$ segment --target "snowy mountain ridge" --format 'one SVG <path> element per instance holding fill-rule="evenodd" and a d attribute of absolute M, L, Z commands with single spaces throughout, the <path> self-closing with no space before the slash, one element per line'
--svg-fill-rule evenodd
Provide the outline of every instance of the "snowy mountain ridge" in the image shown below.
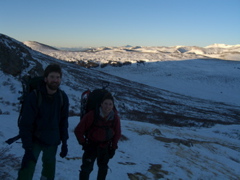
<path fill-rule="evenodd" d="M 79 52 L 65 51 L 54 50 L 46 45 L 44 47 L 42 44 L 35 42 L 27 41 L 23 43 L 35 50 L 43 53 L 58 59 L 75 62 L 80 61 L 86 62 L 90 60 L 93 62 L 101 63 L 105 63 L 109 61 L 122 62 L 130 62 L 135 63 L 141 60 L 143 61 L 150 62 L 162 61 L 177 60 L 195 59 L 206 58 L 218 58 L 226 60 L 240 60 L 240 45 L 221 45 L 217 44 L 208 46 L 204 48 L 200 47 L 192 46 L 185 46 L 163 47 L 144 47 L 140 46 L 130 47 L 107 47 L 91 48 L 84 51 Z"/>

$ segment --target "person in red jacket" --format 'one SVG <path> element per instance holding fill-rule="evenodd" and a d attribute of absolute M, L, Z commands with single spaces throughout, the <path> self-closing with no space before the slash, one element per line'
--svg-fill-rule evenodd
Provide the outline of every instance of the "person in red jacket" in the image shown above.
<path fill-rule="evenodd" d="M 79 177 L 80 180 L 88 180 L 91 172 L 92 172 L 95 160 L 97 159 L 98 171 L 97 180 L 105 180 L 106 176 L 107 176 L 108 166 L 109 159 L 113 158 L 115 151 L 118 147 L 118 142 L 120 138 L 121 134 L 120 118 L 119 117 L 116 110 L 114 108 L 114 101 L 113 96 L 108 92 L 102 99 L 100 107 L 87 113 L 81 120 L 74 130 L 75 135 L 80 145 L 82 145 L 84 151 L 82 159 L 82 163 L 80 172 Z"/>

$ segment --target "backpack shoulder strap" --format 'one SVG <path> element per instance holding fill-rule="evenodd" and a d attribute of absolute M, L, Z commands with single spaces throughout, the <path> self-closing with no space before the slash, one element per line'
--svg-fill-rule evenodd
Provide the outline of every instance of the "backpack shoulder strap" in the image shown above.
<path fill-rule="evenodd" d="M 33 90 L 36 95 L 37 99 L 37 105 L 39 109 L 42 102 L 42 95 L 40 91 L 36 89 Z"/>
<path fill-rule="evenodd" d="M 60 88 L 59 90 L 60 100 L 61 106 L 60 107 L 62 108 L 64 103 L 63 100 L 63 92 Z"/>
<path fill-rule="evenodd" d="M 37 104 L 39 108 L 42 102 L 42 95 L 40 91 L 40 90 L 35 89 L 33 90 L 37 98 Z M 61 90 L 59 90 L 60 100 L 61 106 L 60 106 L 62 109 L 63 105 L 63 91 Z"/>

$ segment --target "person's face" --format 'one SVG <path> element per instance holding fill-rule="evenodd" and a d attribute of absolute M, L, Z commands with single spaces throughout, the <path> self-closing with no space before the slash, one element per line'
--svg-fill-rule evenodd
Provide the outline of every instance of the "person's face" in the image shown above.
<path fill-rule="evenodd" d="M 57 90 L 60 85 L 61 81 L 61 77 L 59 73 L 57 72 L 51 72 L 51 74 L 50 72 L 46 78 L 45 76 L 45 81 L 47 86 L 49 89 L 54 91 Z"/>
<path fill-rule="evenodd" d="M 113 101 L 111 99 L 107 99 L 105 100 L 101 103 L 101 105 L 102 111 L 105 116 L 106 116 L 112 111 L 114 104 L 113 106 Z"/>

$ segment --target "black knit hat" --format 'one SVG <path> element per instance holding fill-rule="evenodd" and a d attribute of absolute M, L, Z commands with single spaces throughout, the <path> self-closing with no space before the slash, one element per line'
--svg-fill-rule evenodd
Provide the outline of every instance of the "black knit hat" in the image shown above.
<path fill-rule="evenodd" d="M 52 72 L 56 72 L 60 74 L 60 77 L 62 77 L 62 73 L 61 68 L 58 64 L 51 64 L 47 66 L 44 72 L 44 77 L 46 77 Z"/>
<path fill-rule="evenodd" d="M 109 92 L 105 94 L 102 99 L 101 103 L 105 101 L 104 100 L 108 99 L 112 100 L 112 101 L 114 105 L 114 99 L 111 93 L 109 93 Z"/>

